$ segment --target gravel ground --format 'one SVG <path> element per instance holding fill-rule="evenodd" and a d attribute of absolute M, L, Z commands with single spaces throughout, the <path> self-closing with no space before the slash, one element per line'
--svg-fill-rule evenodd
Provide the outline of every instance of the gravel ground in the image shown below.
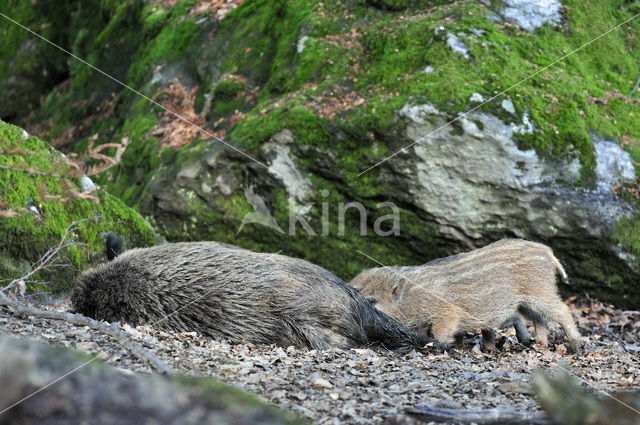
<path fill-rule="evenodd" d="M 482 354 L 474 345 L 480 336 L 468 336 L 465 350 L 440 353 L 427 350 L 400 355 L 367 349 L 313 351 L 272 346 L 234 345 L 201 337 L 194 333 L 178 333 L 160 332 L 144 326 L 135 328 L 123 326 L 133 339 L 148 348 L 181 373 L 214 377 L 256 394 L 262 398 L 321 424 L 347 423 L 354 424 L 380 424 L 386 416 L 396 414 L 406 408 L 427 404 L 450 408 L 483 409 L 497 407 L 534 411 L 540 409 L 530 386 L 533 371 L 538 367 L 549 368 L 562 367 L 583 380 L 585 387 L 609 392 L 639 388 L 640 384 L 640 356 L 636 349 L 640 343 L 640 312 L 623 312 L 598 302 L 570 304 L 581 331 L 591 341 L 581 356 L 567 354 L 562 331 L 550 334 L 551 348 L 525 348 L 517 344 L 513 330 L 503 330 L 497 333 L 497 340 L 504 345 L 498 354 Z M 152 372 L 149 366 L 120 347 L 109 337 L 86 327 L 79 327 L 58 321 L 16 317 L 0 306 L 0 332 L 29 336 L 52 343 L 99 355 L 113 366 L 141 372 Z M 64 303 L 46 308 L 66 309 Z M 625 352 L 620 345 L 632 348 Z"/>

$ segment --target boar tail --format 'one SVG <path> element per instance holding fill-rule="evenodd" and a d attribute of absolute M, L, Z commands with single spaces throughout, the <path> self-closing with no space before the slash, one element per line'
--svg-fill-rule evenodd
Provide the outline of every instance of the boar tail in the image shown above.
<path fill-rule="evenodd" d="M 566 284 L 569 284 L 569 282 L 567 274 L 564 269 L 562 265 L 557 258 L 553 255 L 552 256 L 552 260 L 554 264 L 556 267 L 557 273 L 561 276 L 561 280 Z"/>
<path fill-rule="evenodd" d="M 114 233 L 110 232 L 107 236 L 106 241 L 106 247 L 105 252 L 108 260 L 111 261 L 121 253 L 122 251 L 123 240 L 119 236 Z"/>

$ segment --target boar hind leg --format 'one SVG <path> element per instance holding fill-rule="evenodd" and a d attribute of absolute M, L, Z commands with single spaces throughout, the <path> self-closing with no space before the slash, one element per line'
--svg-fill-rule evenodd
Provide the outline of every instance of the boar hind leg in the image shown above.
<path fill-rule="evenodd" d="M 579 353 L 585 342 L 580 333 L 573 319 L 573 317 L 568 306 L 559 301 L 557 308 L 558 318 L 556 319 L 560 324 L 564 330 L 567 337 L 573 350 Z"/>
<path fill-rule="evenodd" d="M 534 311 L 538 311 L 542 316 L 559 323 L 564 330 L 572 349 L 577 352 L 581 349 L 584 344 L 584 341 L 573 319 L 573 317 L 568 307 L 558 299 L 557 301 L 554 301 L 545 305 L 539 305 L 543 308 L 534 308 Z M 544 323 L 540 322 L 536 329 L 537 333 L 540 328 L 545 328 Z M 546 328 L 544 332 L 546 336 Z"/>
<path fill-rule="evenodd" d="M 519 312 L 534 323 L 535 329 L 535 337 L 536 341 L 539 345 L 546 346 L 548 345 L 548 327 L 546 319 L 540 314 L 538 312 L 526 307 L 520 307 Z"/>
<path fill-rule="evenodd" d="M 482 329 L 483 347 L 483 351 L 488 352 L 496 352 L 498 351 L 495 345 L 495 331 L 492 329 Z"/>
<path fill-rule="evenodd" d="M 527 346 L 530 344 L 531 340 L 526 324 L 521 316 L 517 315 L 514 319 L 514 323 L 513 324 L 516 332 L 516 336 L 520 344 Z"/>
<path fill-rule="evenodd" d="M 536 342 L 540 345 L 545 346 L 549 345 L 548 344 L 548 329 L 546 321 L 534 321 Z"/>

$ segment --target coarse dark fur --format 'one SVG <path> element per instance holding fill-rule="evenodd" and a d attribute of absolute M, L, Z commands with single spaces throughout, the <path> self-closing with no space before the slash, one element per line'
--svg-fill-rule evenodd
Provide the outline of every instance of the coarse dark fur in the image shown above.
<path fill-rule="evenodd" d="M 105 252 L 108 260 L 111 261 L 120 254 L 122 250 L 123 242 L 121 238 L 114 233 L 110 232 L 107 236 L 106 241 L 106 247 Z"/>
<path fill-rule="evenodd" d="M 85 272 L 79 277 L 70 299 L 74 311 L 100 320 L 125 322 L 131 325 L 148 324 L 155 328 L 176 331 L 196 331 L 209 337 L 237 342 L 244 340 L 250 343 L 305 347 L 315 349 L 375 346 L 388 349 L 419 348 L 432 340 L 411 331 L 377 309 L 353 288 L 327 270 L 303 260 L 270 253 L 257 253 L 229 245 L 212 242 L 195 242 L 170 244 L 126 251 L 110 262 Z"/>
<path fill-rule="evenodd" d="M 550 248 L 542 244 L 518 239 L 505 239 L 476 250 L 413 267 L 387 267 L 365 270 L 352 280 L 351 284 L 359 290 L 382 311 L 414 330 L 433 335 L 440 342 L 451 343 L 457 335 L 467 331 L 483 330 L 485 343 L 492 343 L 492 330 L 512 320 L 523 331 L 521 314 L 534 321 L 538 342 L 545 344 L 547 340 L 546 319 L 560 323 L 574 349 L 579 349 L 583 342 L 569 309 L 559 297 L 556 280 L 558 274 L 566 281 L 566 273 Z M 524 339 L 527 335 L 519 335 Z"/>

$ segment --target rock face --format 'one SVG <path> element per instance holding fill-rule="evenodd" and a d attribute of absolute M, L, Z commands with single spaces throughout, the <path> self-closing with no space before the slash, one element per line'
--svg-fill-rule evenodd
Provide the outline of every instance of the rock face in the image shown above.
<path fill-rule="evenodd" d="M 40 424 L 85 423 L 121 424 L 126 423 L 191 424 L 214 423 L 237 424 L 302 424 L 293 415 L 262 403 L 246 393 L 209 379 L 188 377 L 170 379 L 152 375 L 125 374 L 97 361 L 87 364 L 92 359 L 72 350 L 57 348 L 28 339 L 0 336 L 0 376 L 5 387 L 0 395 L 0 412 L 29 396 L 71 370 L 75 370 L 60 382 L 23 401 L 0 415 L 0 424 Z"/>
<path fill-rule="evenodd" d="M 547 240 L 559 234 L 568 233 L 588 234 L 596 238 L 603 238 L 622 215 L 631 215 L 636 211 L 612 193 L 611 186 L 635 180 L 635 172 L 629 155 L 612 142 L 599 141 L 595 143 L 596 149 L 598 185 L 596 189 L 585 189 L 574 186 L 580 177 L 580 165 L 575 159 L 567 164 L 554 160 L 543 160 L 532 150 L 520 150 L 514 140 L 515 134 L 534 131 L 525 114 L 523 124 L 506 125 L 493 115 L 474 112 L 460 119 L 455 126 L 430 134 L 448 121 L 448 117 L 431 104 L 421 105 L 405 105 L 397 115 L 407 123 L 405 134 L 406 145 L 414 144 L 409 149 L 389 160 L 381 177 L 392 186 L 407 187 L 403 200 L 433 216 L 443 234 L 448 234 L 471 248 L 476 246 L 475 240 L 484 243 L 491 234 L 499 235 L 510 234 L 515 236 Z"/>
<path fill-rule="evenodd" d="M 596 156 L 596 185 L 580 187 L 581 167 L 576 158 L 568 161 L 541 157 L 533 150 L 519 148 L 516 136 L 537 131 L 525 112 L 520 122 L 507 124 L 491 113 L 473 112 L 461 118 L 453 125 L 432 133 L 453 118 L 430 103 L 422 104 L 407 103 L 396 111 L 396 119 L 402 129 L 399 133 L 385 136 L 397 138 L 393 148 L 410 147 L 379 165 L 377 180 L 386 190 L 380 195 L 388 201 L 412 211 L 438 230 L 434 238 L 444 245 L 457 246 L 459 251 L 477 248 L 504 237 L 516 237 L 545 242 L 551 245 L 566 266 L 574 286 L 606 298 L 616 298 L 619 287 L 598 286 L 595 282 L 600 279 L 616 281 L 624 276 L 623 286 L 630 290 L 637 283 L 637 259 L 609 240 L 614 227 L 622 217 L 636 217 L 639 213 L 634 206 L 613 193 L 612 186 L 635 181 L 636 175 L 630 156 L 616 143 L 593 137 Z M 271 165 L 268 170 L 240 157 L 224 161 L 224 166 L 213 159 L 226 155 L 218 152 L 178 172 L 179 179 L 170 186 L 162 186 L 162 199 L 181 196 L 183 192 L 209 184 L 213 188 L 206 208 L 216 209 L 217 198 L 237 191 L 241 169 L 251 167 L 254 174 L 250 181 L 263 182 L 261 192 L 265 199 L 271 199 L 279 188 L 284 188 L 290 203 L 299 204 L 305 200 L 318 199 L 304 173 L 304 168 L 295 158 L 305 155 L 290 129 L 274 135 L 262 148 L 260 159 Z M 175 207 L 200 203 L 192 197 L 185 205 L 182 201 L 158 204 L 159 209 L 168 212 Z M 406 238 L 415 231 L 403 226 L 407 215 L 401 214 L 400 227 Z M 303 210 L 302 214 L 312 220 L 313 214 Z M 630 295 L 628 302 L 638 302 Z M 207 173 L 201 171 L 210 164 Z M 286 222 L 279 224 L 286 230 Z"/>

